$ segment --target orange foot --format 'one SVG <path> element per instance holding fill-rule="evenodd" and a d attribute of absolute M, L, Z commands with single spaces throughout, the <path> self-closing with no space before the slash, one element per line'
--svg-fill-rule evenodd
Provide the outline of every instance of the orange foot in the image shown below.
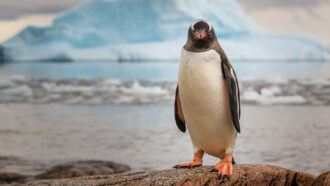
<path fill-rule="evenodd" d="M 202 165 L 202 162 L 192 162 L 188 163 L 185 163 L 174 166 L 173 168 L 190 168 L 197 167 Z"/>
<path fill-rule="evenodd" d="M 197 151 L 194 155 L 194 157 L 193 162 L 189 163 L 185 163 L 174 166 L 173 168 L 190 168 L 200 166 L 202 165 L 202 159 L 204 152 L 201 150 Z"/>
<path fill-rule="evenodd" d="M 211 172 L 213 172 L 217 171 L 218 175 L 218 178 L 216 179 L 226 178 L 230 179 L 233 171 L 232 164 L 232 154 L 226 154 L 222 161 L 216 165 L 214 169 L 211 170 Z"/>

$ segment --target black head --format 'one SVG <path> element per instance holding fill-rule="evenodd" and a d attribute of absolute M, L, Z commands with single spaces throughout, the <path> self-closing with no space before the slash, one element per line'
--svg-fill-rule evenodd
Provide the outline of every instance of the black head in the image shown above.
<path fill-rule="evenodd" d="M 187 44 L 188 44 L 197 49 L 206 49 L 210 47 L 213 43 L 213 42 L 217 40 L 216 37 L 214 30 L 211 24 L 205 20 L 199 19 L 200 20 L 196 20 L 190 27 L 188 33 L 188 37 Z"/>

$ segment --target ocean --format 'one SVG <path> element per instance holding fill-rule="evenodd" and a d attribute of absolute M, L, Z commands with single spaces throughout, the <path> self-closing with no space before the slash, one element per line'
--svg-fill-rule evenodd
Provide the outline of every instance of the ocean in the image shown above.
<path fill-rule="evenodd" d="M 19 159 L 16 163 L 0 162 L 0 170 L 30 174 L 39 173 L 53 165 L 69 161 L 93 159 L 113 161 L 130 165 L 135 170 L 170 168 L 176 164 L 191 161 L 193 155 L 189 135 L 182 133 L 176 128 L 173 111 L 173 105 L 178 66 L 178 62 L 127 62 L 123 63 L 111 62 L 73 62 L 69 63 L 24 62 L 3 64 L 0 69 L 0 156 L 13 156 Z M 242 62 L 232 62 L 237 73 L 241 88 L 242 110 L 242 132 L 238 137 L 234 158 L 241 164 L 270 164 L 314 174 L 318 174 L 330 169 L 330 163 L 328 159 L 330 155 L 330 95 L 330 62 Z M 206 155 L 204 163 L 210 165 L 217 163 L 219 159 Z"/>

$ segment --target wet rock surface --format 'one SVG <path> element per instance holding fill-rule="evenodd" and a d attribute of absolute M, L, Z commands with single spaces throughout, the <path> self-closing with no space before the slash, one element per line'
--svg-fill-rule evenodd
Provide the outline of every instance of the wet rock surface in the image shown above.
<path fill-rule="evenodd" d="M 78 161 L 74 162 L 68 163 L 65 164 L 56 166 L 47 171 L 46 172 L 36 176 L 35 179 L 55 179 L 68 178 L 80 176 L 99 175 L 106 175 L 126 172 L 130 170 L 128 166 L 112 162 L 102 161 Z"/>
<path fill-rule="evenodd" d="M 217 176 L 215 172 L 210 172 L 213 167 L 209 166 L 189 169 L 170 169 L 158 171 L 146 171 L 125 173 L 113 175 L 96 176 L 78 177 L 79 178 L 64 179 L 42 180 L 29 182 L 25 185 L 102 185 L 220 185 L 295 185 L 311 185 L 315 183 L 314 185 L 324 184 L 325 185 L 329 184 L 329 173 L 322 174 L 320 179 L 315 177 L 317 176 L 286 169 L 279 167 L 267 165 L 234 165 L 234 172 L 230 180 L 226 179 L 217 180 Z M 323 182 L 316 182 L 318 180 Z"/>

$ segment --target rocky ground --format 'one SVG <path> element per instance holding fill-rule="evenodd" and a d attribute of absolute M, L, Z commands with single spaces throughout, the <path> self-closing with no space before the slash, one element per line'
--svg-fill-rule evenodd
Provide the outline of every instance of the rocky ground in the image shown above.
<path fill-rule="evenodd" d="M 36 175 L 26 175 L 14 173 L 4 172 L 0 172 L 0 184 L 13 183 L 23 183 L 27 181 L 33 180 L 50 179 L 57 179 L 77 177 L 81 176 L 102 175 L 107 175 L 126 172 L 130 170 L 128 166 L 107 161 L 78 161 L 74 162 L 70 162 L 63 164 L 55 166 L 44 172 L 40 174 Z"/>
<path fill-rule="evenodd" d="M 330 172 L 326 172 L 318 177 L 313 175 L 308 174 L 286 169 L 279 167 L 267 165 L 235 165 L 233 174 L 230 180 L 226 178 L 218 180 L 216 173 L 210 171 L 213 167 L 203 167 L 188 169 L 170 169 L 158 171 L 152 171 L 134 172 L 114 175 L 94 176 L 80 177 L 76 178 L 64 179 L 41 180 L 28 182 L 24 185 L 96 185 L 220 185 L 295 185 L 330 185 Z"/>

